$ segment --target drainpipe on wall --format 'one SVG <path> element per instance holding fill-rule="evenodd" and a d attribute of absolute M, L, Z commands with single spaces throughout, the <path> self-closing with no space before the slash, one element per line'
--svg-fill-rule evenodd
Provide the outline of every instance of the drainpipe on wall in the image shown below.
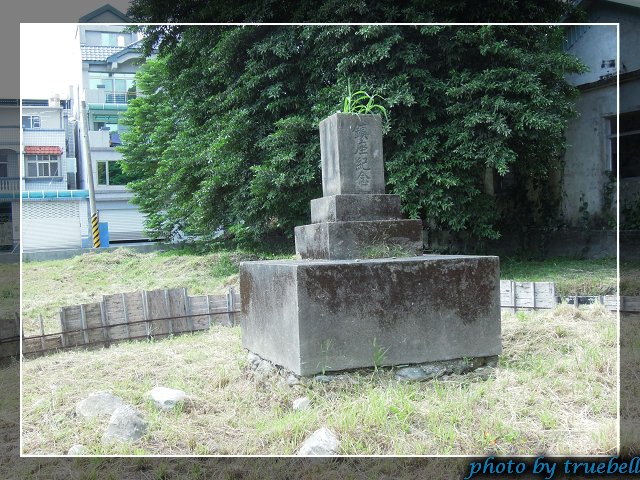
<path fill-rule="evenodd" d="M 88 132 L 88 117 L 86 107 L 86 102 L 82 99 L 80 113 L 82 125 L 82 138 L 84 154 L 84 158 L 87 177 L 87 182 L 89 193 L 91 220 L 92 244 L 93 248 L 100 248 L 99 220 L 96 205 L 93 173 Z"/>

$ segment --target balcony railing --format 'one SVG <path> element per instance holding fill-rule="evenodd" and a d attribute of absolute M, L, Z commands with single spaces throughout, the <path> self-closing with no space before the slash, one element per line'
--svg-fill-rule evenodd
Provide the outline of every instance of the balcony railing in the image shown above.
<path fill-rule="evenodd" d="M 112 104 L 124 104 L 128 103 L 131 99 L 136 98 L 136 92 L 112 92 L 106 91 L 106 99 L 105 103 Z"/>
<path fill-rule="evenodd" d="M 16 177 L 0 177 L 0 192 L 20 192 L 20 178 Z"/>
<path fill-rule="evenodd" d="M 103 89 L 89 89 L 86 93 L 86 100 L 88 104 L 127 104 L 131 99 L 136 98 L 137 94 L 136 92 L 113 91 Z"/>

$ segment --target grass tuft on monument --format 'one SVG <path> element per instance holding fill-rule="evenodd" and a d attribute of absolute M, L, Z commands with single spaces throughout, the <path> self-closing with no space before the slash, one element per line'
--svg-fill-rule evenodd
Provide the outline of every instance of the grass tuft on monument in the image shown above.
<path fill-rule="evenodd" d="M 499 258 L 492 256 L 462 256 L 422 255 L 422 221 L 402 219 L 399 196 L 385 194 L 381 117 L 377 115 L 336 113 L 320 122 L 320 132 L 323 198 L 311 201 L 311 224 L 295 227 L 296 259 L 240 263 L 240 287 L 245 318 L 241 326 L 243 346 L 263 358 L 303 376 L 356 368 L 414 364 L 451 359 L 492 357 L 501 353 L 501 330 L 499 288 Z"/>

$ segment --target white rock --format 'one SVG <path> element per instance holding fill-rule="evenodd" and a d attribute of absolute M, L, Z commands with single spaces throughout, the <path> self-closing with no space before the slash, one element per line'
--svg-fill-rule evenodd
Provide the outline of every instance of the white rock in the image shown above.
<path fill-rule="evenodd" d="M 86 450 L 84 446 L 80 444 L 74 444 L 69 450 L 67 454 L 68 455 L 84 455 L 86 454 Z"/>
<path fill-rule="evenodd" d="M 293 410 L 306 410 L 310 408 L 310 401 L 308 397 L 302 397 L 293 401 Z"/>
<path fill-rule="evenodd" d="M 323 427 L 314 432 L 311 436 L 304 441 L 298 452 L 298 456 L 311 456 L 336 455 L 339 447 L 339 441 L 333 432 L 325 427 Z"/>
<path fill-rule="evenodd" d="M 148 425 L 133 407 L 126 405 L 116 409 L 111 416 L 107 429 L 102 438 L 103 443 L 110 443 L 116 441 L 126 442 L 139 440 L 147 431 Z"/>
<path fill-rule="evenodd" d="M 107 416 L 112 414 L 118 408 L 126 405 L 124 401 L 118 397 L 108 392 L 100 391 L 89 394 L 87 398 L 79 402 L 76 407 L 76 413 L 80 416 L 87 418 L 91 418 L 103 415 Z"/>
<path fill-rule="evenodd" d="M 165 410 L 172 410 L 177 403 L 187 400 L 188 396 L 184 391 L 180 390 L 163 387 L 155 387 L 150 391 L 147 394 L 158 408 Z"/>

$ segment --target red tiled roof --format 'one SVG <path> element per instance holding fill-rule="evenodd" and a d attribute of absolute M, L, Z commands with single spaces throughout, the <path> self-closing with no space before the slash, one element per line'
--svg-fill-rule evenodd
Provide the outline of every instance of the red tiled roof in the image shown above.
<path fill-rule="evenodd" d="M 25 154 L 41 154 L 62 155 L 62 149 L 58 146 L 25 146 Z"/>

